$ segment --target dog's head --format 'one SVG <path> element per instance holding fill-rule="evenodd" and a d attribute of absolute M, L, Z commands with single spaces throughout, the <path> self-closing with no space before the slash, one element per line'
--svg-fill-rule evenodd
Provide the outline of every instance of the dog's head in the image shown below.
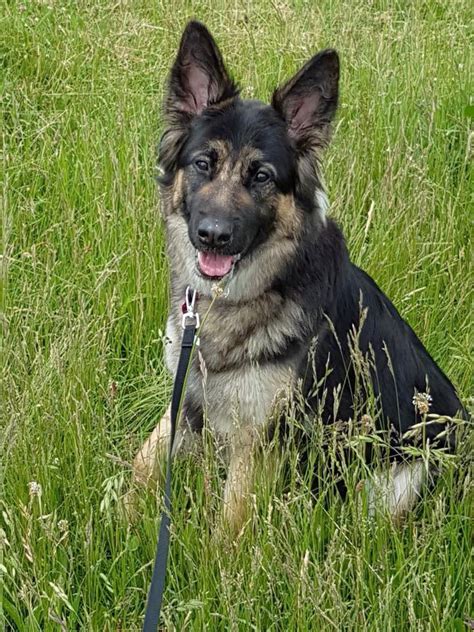
<path fill-rule="evenodd" d="M 330 124 L 337 106 L 339 67 L 337 52 L 330 50 L 319 52 L 288 82 L 274 92 L 271 105 L 240 99 L 237 87 L 228 75 L 219 50 L 208 30 L 199 22 L 190 22 L 184 31 L 177 56 L 171 71 L 164 109 L 166 126 L 160 145 L 159 158 L 165 219 L 183 239 L 184 227 L 187 234 L 185 246 L 191 253 L 175 261 L 194 277 L 188 280 L 202 290 L 210 287 L 210 282 L 227 277 L 232 280 L 246 276 L 246 285 L 261 278 L 266 253 L 269 262 L 288 250 L 309 218 L 315 228 L 324 218 L 326 200 L 317 169 L 320 150 L 328 143 Z"/>

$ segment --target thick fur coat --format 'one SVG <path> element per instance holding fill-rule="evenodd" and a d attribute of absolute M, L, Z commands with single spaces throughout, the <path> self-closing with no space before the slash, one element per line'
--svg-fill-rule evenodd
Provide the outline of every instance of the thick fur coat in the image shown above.
<path fill-rule="evenodd" d="M 226 70 L 216 44 L 204 26 L 194 21 L 186 27 L 170 77 L 165 106 L 166 127 L 160 145 L 161 193 L 171 275 L 171 300 L 167 331 L 167 366 L 175 372 L 180 346 L 183 296 L 188 285 L 198 291 L 198 310 L 203 320 L 199 333 L 200 346 L 190 370 L 178 444 L 186 433 L 200 433 L 205 418 L 218 439 L 228 442 L 229 452 L 225 505 L 229 520 L 240 521 L 243 501 L 252 484 L 251 456 L 258 437 L 262 437 L 275 420 L 275 409 L 297 389 L 303 392 L 307 417 L 326 424 L 353 419 L 370 410 L 379 429 L 387 429 L 394 459 L 406 433 L 428 411 L 416 405 L 417 394 L 423 393 L 430 412 L 442 416 L 437 423 L 427 424 L 423 440 L 452 448 L 452 438 L 445 424 L 463 410 L 454 388 L 387 297 L 367 274 L 351 263 L 341 230 L 326 214 L 328 204 L 320 172 L 321 153 L 330 139 L 330 127 L 338 102 L 339 59 L 335 50 L 325 50 L 315 56 L 287 83 L 275 91 L 271 104 L 242 100 Z M 137 479 L 150 477 L 158 451 L 170 432 L 167 417 L 138 454 L 135 463 Z M 406 508 L 408 496 L 415 498 L 423 479 L 419 466 L 412 468 L 413 482 L 403 469 L 405 501 L 399 497 L 394 500 Z"/>

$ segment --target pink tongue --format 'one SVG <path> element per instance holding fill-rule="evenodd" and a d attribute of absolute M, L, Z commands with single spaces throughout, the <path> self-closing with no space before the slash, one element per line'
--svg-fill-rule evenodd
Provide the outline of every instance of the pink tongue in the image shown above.
<path fill-rule="evenodd" d="M 231 270 L 233 262 L 233 255 L 220 255 L 215 253 L 198 251 L 198 262 L 200 270 L 206 275 L 212 277 L 221 277 L 227 274 Z"/>

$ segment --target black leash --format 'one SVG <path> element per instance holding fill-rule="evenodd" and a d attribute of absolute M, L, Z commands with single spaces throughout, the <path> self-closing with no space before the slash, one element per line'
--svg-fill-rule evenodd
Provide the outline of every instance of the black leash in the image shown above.
<path fill-rule="evenodd" d="M 185 302 L 183 306 L 183 334 L 180 355 L 173 388 L 170 419 L 171 425 L 169 451 L 167 464 L 164 497 L 164 508 L 162 512 L 156 553 L 153 572 L 147 602 L 143 627 L 143 632 L 156 632 L 159 621 L 163 594 L 164 590 L 170 538 L 171 496 L 172 461 L 174 443 L 183 392 L 197 330 L 199 326 L 199 316 L 194 310 L 197 295 L 196 291 L 189 287 L 186 289 Z"/>

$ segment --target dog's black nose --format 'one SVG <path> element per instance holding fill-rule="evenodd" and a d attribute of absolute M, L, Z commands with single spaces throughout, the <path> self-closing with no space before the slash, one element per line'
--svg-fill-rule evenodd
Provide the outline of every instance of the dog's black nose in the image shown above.
<path fill-rule="evenodd" d="M 201 243 L 209 247 L 223 247 L 231 241 L 232 235 L 232 226 L 231 222 L 225 219 L 219 219 L 207 217 L 201 220 L 198 226 L 198 236 Z"/>

